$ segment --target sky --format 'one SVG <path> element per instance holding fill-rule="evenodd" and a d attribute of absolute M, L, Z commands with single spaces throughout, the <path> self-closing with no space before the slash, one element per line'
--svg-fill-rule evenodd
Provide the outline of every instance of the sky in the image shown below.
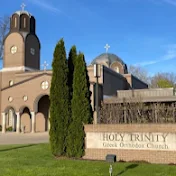
<path fill-rule="evenodd" d="M 16 0 L 1 0 L 0 7 L 0 16 L 11 15 L 16 11 L 21 9 L 21 4 L 24 3 L 26 4 L 25 10 L 29 11 L 36 19 L 37 34 L 41 43 L 41 69 L 43 61 L 47 61 L 50 69 L 52 62 L 54 49 L 58 41 L 62 38 L 64 38 L 67 55 L 72 45 L 76 45 L 78 51 L 84 52 L 87 65 L 89 65 L 94 58 L 101 54 L 106 52 L 104 46 L 108 43 L 110 47 L 108 52 L 115 54 L 121 58 L 127 65 L 135 65 L 140 66 L 147 70 L 150 75 L 160 72 L 172 72 L 176 73 L 176 0 L 22 0 L 24 1 Z"/>

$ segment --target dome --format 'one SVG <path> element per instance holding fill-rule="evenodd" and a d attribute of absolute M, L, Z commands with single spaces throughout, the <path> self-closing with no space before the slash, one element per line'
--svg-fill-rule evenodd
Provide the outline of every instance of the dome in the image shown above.
<path fill-rule="evenodd" d="M 108 53 L 104 53 L 100 55 L 94 59 L 91 63 L 93 66 L 93 64 L 106 62 L 109 66 L 110 65 L 115 62 L 118 62 L 122 64 L 122 65 L 126 65 L 119 57 L 114 54 Z"/>
<path fill-rule="evenodd" d="M 29 16 L 29 17 L 33 16 L 27 11 L 16 11 L 15 14 L 18 14 L 20 16 L 23 14 L 25 14 Z"/>

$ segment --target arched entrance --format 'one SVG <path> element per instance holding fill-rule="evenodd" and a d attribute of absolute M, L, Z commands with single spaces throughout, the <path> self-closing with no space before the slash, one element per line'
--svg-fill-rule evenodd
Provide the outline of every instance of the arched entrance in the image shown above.
<path fill-rule="evenodd" d="M 7 109 L 6 107 L 5 114 L 5 119 L 6 125 L 5 126 L 7 131 L 16 131 L 17 117 L 15 111 L 13 107 L 8 107 Z"/>
<path fill-rule="evenodd" d="M 41 132 L 48 131 L 49 127 L 48 128 L 49 120 L 49 104 L 50 106 L 49 96 L 47 95 L 42 95 L 44 96 L 40 96 L 38 99 L 38 102 L 36 102 L 37 107 L 36 122 L 36 132 Z"/>
<path fill-rule="evenodd" d="M 25 133 L 27 133 L 31 132 L 32 128 L 32 124 L 31 115 L 30 111 L 28 107 L 24 107 L 20 112 L 21 112 L 21 130 L 25 130 Z"/>

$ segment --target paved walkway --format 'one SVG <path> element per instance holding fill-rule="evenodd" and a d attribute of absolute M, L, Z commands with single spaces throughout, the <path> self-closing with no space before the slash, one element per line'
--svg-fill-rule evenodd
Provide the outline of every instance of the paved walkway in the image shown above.
<path fill-rule="evenodd" d="M 48 143 L 49 141 L 49 136 L 48 132 L 41 133 L 37 133 L 31 134 L 33 133 L 29 133 L 21 134 L 23 133 L 18 134 L 14 132 L 15 133 L 9 132 L 8 132 L 4 134 L 3 135 L 0 131 L 0 145 L 17 144 L 31 144 L 44 143 Z"/>

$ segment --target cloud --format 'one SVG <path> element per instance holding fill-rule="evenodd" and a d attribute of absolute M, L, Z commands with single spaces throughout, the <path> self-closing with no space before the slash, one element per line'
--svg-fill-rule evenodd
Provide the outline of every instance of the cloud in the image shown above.
<path fill-rule="evenodd" d="M 146 61 L 146 62 L 137 63 L 134 65 L 141 66 L 146 66 L 155 64 L 166 61 L 176 59 L 176 44 L 171 44 L 173 45 L 169 45 L 167 46 L 167 50 L 166 54 L 159 59 L 155 60 Z"/>
<path fill-rule="evenodd" d="M 176 6 L 176 0 L 163 0 L 163 2 Z"/>
<path fill-rule="evenodd" d="M 166 3 L 173 6 L 176 6 L 176 0 L 147 0 L 155 4 L 160 5 L 166 4 Z"/>
<path fill-rule="evenodd" d="M 53 7 L 55 6 L 43 0 L 28 0 L 28 1 L 37 6 L 41 8 L 51 12 L 54 13 L 61 13 L 63 12 L 59 9 L 55 7 Z"/>

